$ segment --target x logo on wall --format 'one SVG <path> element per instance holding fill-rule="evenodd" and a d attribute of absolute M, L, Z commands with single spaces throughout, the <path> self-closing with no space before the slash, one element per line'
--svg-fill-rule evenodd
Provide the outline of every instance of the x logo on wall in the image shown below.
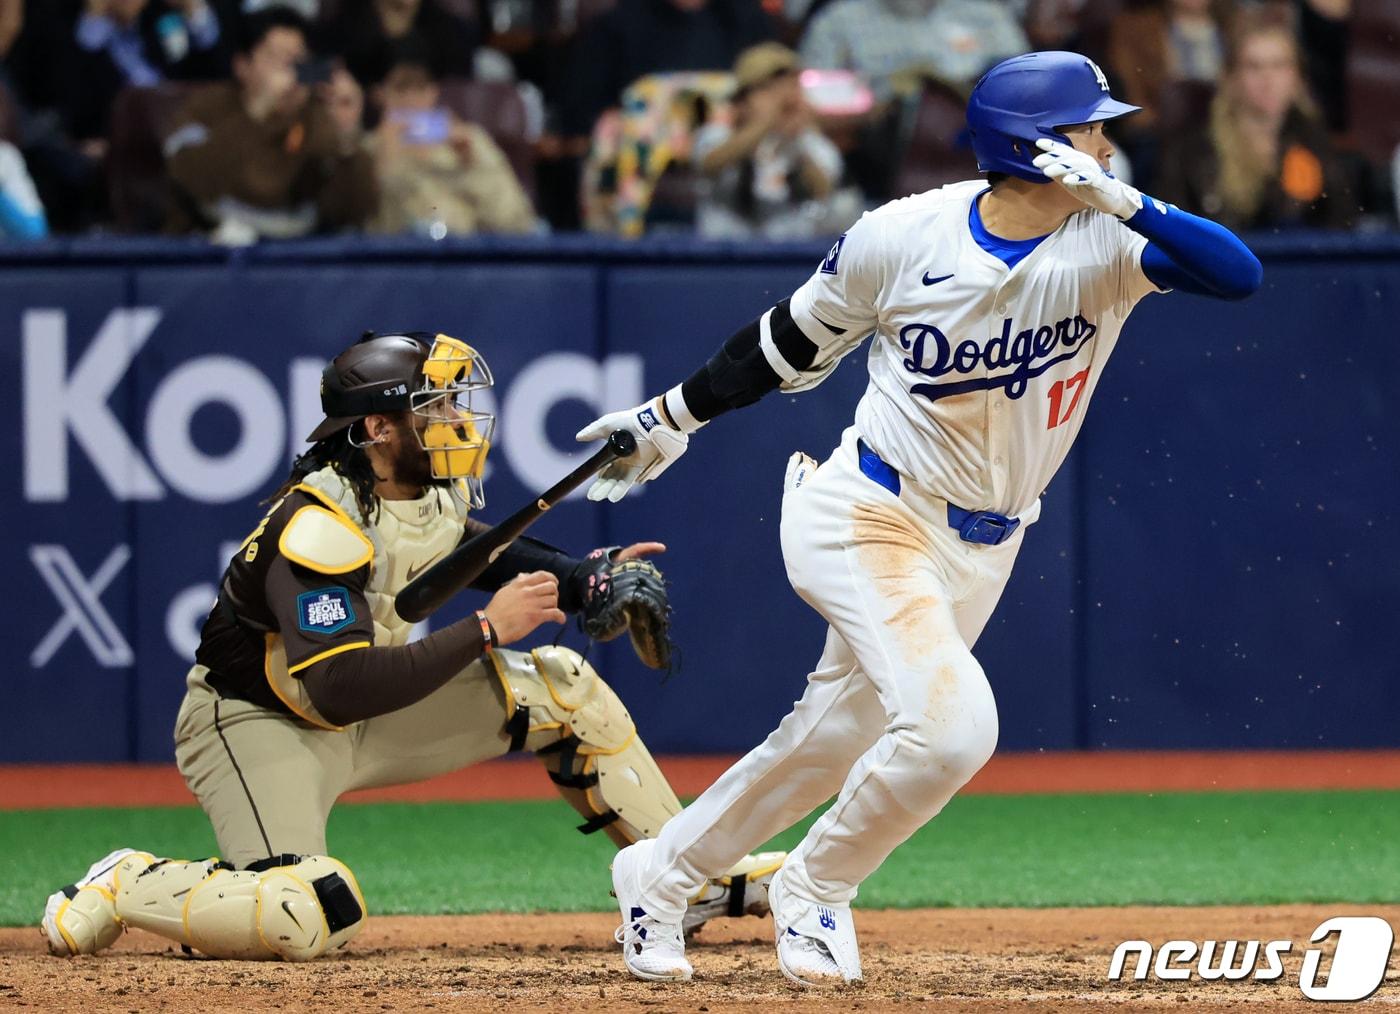
<path fill-rule="evenodd" d="M 32 545 L 29 551 L 30 559 L 63 609 L 63 614 L 30 654 L 30 663 L 35 668 L 43 668 L 75 630 L 87 645 L 99 665 L 109 668 L 130 666 L 134 660 L 132 650 L 99 598 L 131 558 L 131 550 L 122 543 L 114 548 L 91 578 L 85 578 L 65 547 L 58 545 Z"/>

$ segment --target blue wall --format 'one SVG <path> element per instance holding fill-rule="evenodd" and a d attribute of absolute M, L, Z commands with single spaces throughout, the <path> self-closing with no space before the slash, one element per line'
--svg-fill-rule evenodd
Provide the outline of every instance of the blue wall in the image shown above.
<path fill-rule="evenodd" d="M 191 243 L 80 241 L 0 254 L 4 371 L 23 392 L 7 401 L 4 572 L 12 575 L 0 635 L 12 648 L 0 711 L 0 761 L 166 760 L 188 652 L 232 541 L 243 538 L 317 413 L 319 364 L 363 328 L 438 328 L 478 343 L 496 372 L 500 426 L 484 516 L 501 515 L 568 468 L 574 430 L 601 409 L 626 406 L 685 375 L 729 332 L 798 285 L 824 251 L 807 247 L 748 248 L 661 241 L 629 246 L 573 239 L 541 243 L 299 243 L 230 254 Z M 1267 266 L 1265 288 L 1248 303 L 1221 305 L 1185 296 L 1149 297 L 1129 322 L 1074 454 L 1052 486 L 1002 603 L 978 648 L 1000 701 L 1003 749 L 1400 746 L 1400 526 L 1400 424 L 1400 241 L 1260 240 Z M 783 463 L 795 447 L 823 456 L 849 419 L 864 382 L 863 357 L 852 355 L 815 395 L 775 398 L 705 429 L 682 464 L 641 496 L 604 508 L 573 500 L 541 522 L 539 535 L 574 549 L 649 537 L 666 541 L 684 669 L 664 684 L 614 642 L 591 655 L 626 700 L 655 751 L 741 751 L 760 739 L 798 695 L 820 648 L 822 624 L 785 585 L 775 529 Z M 481 604 L 466 596 L 444 618 Z"/>

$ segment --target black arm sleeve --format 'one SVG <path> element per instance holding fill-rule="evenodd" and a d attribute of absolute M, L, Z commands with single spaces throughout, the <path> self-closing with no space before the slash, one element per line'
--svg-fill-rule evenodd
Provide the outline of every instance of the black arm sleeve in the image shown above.
<path fill-rule="evenodd" d="M 469 585 L 472 589 L 494 593 L 519 574 L 537 571 L 546 571 L 554 574 L 559 580 L 559 608 L 567 613 L 577 612 L 582 605 L 575 575 L 583 561 L 539 540 L 526 536 L 520 536 Z M 487 524 L 468 520 L 464 541 L 490 529 Z"/>
<path fill-rule="evenodd" d="M 760 346 L 761 318 L 743 327 L 727 340 L 705 365 L 681 384 L 685 405 L 698 420 L 707 421 L 726 411 L 749 405 L 780 386 L 783 378 L 773 369 Z M 772 308 L 769 324 L 773 344 L 786 363 L 795 371 L 807 370 L 812 366 L 819 350 L 817 345 L 807 338 L 793 320 L 789 311 L 789 300 L 785 299 Z"/>
<path fill-rule="evenodd" d="M 401 709 L 422 700 L 483 654 L 484 644 L 479 620 L 473 614 L 416 642 L 401 646 L 371 648 L 343 652 L 308 667 L 299 674 L 312 703 L 326 720 L 336 725 L 345 725 Z"/>

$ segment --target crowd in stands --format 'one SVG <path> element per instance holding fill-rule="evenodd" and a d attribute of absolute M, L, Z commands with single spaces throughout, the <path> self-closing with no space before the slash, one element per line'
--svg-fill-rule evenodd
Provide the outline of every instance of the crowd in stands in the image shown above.
<path fill-rule="evenodd" d="M 830 236 L 876 203 L 976 174 L 961 113 L 967 94 L 989 65 L 1032 49 L 1073 49 L 1098 61 L 1118 96 L 1143 110 L 1110 125 L 1117 171 L 1145 191 L 1243 230 L 1393 228 L 1400 163 L 1400 0 L 442 0 L 0 0 L 0 237 L 12 240 L 97 231 L 203 234 L 225 244 L 348 231 L 430 236 L 587 230 L 624 236 L 663 231 L 778 239 Z"/>

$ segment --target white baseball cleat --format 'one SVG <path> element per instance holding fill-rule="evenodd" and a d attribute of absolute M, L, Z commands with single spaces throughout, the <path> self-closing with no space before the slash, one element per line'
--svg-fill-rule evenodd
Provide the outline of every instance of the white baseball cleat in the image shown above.
<path fill-rule="evenodd" d="M 784 976 L 794 983 L 806 987 L 825 987 L 857 982 L 863 978 L 857 941 L 849 905 L 825 905 L 798 898 L 785 891 L 780 869 L 769 883 L 769 897 L 774 919 L 776 947 L 779 965 Z"/>
<path fill-rule="evenodd" d="M 708 882 L 700 894 L 690 901 L 682 921 L 683 934 L 688 939 L 711 919 L 719 917 L 763 916 L 769 914 L 768 883 L 787 857 L 785 852 L 775 851 L 748 855 L 728 871 L 724 876 Z"/>
<path fill-rule="evenodd" d="M 129 876 L 146 868 L 155 858 L 150 854 L 123 847 L 92 864 L 84 877 L 52 894 L 47 901 L 41 927 L 51 953 L 60 956 L 95 953 L 111 945 L 122 933 L 124 925 L 117 915 L 115 905 L 119 867 Z"/>
<path fill-rule="evenodd" d="M 684 953 L 685 948 L 681 924 L 658 922 L 642 908 L 637 872 L 653 844 L 651 840 L 642 840 L 621 850 L 614 858 L 612 866 L 612 879 L 623 922 L 614 933 L 615 940 L 621 944 L 626 967 L 633 976 L 648 981 L 684 981 L 692 979 L 693 970 Z"/>

